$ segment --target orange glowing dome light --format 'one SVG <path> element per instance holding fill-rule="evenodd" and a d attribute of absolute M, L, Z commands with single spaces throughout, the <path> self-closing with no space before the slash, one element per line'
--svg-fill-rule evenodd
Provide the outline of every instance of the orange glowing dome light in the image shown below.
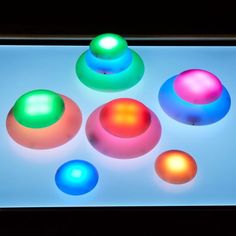
<path fill-rule="evenodd" d="M 151 117 L 149 109 L 143 104 L 133 99 L 127 98 L 119 98 L 107 103 L 101 111 L 100 116 L 100 120 L 103 127 L 105 129 L 110 133 L 119 137 L 128 138 L 137 136 L 145 132 L 149 126 L 151 121 Z"/>
<path fill-rule="evenodd" d="M 163 153 L 157 158 L 155 165 L 155 169 L 158 176 L 167 182 L 174 184 L 183 184 L 187 182 L 188 182 L 194 178 L 197 172 L 197 165 L 195 161 L 192 156 L 185 152 L 177 150 L 171 150 Z"/>

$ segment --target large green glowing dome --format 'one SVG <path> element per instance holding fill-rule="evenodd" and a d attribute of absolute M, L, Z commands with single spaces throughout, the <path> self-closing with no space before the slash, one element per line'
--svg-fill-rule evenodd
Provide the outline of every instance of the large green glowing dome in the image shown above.
<path fill-rule="evenodd" d="M 64 106 L 64 102 L 60 95 L 54 92 L 47 90 L 35 90 L 28 92 L 21 96 L 16 102 L 13 108 L 13 113 L 16 120 L 22 125 L 31 128 L 42 128 L 47 127 L 55 123 L 60 119 L 64 112 L 65 107 Z"/>

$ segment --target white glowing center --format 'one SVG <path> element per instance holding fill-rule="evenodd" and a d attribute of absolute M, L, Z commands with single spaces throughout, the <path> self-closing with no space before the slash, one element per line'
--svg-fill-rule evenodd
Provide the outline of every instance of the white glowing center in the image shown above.
<path fill-rule="evenodd" d="M 103 48 L 107 49 L 111 49 L 115 47 L 118 43 L 116 39 L 112 37 L 106 37 L 104 38 L 103 38 L 99 41 L 99 45 Z"/>
<path fill-rule="evenodd" d="M 71 176 L 75 178 L 77 178 L 81 177 L 82 173 L 82 171 L 77 169 L 73 169 L 75 170 L 72 170 Z"/>
<path fill-rule="evenodd" d="M 169 160 L 168 164 L 170 168 L 176 171 L 181 170 L 182 170 L 186 167 L 186 163 L 184 159 L 177 156 L 178 157 L 174 157 L 170 159 Z"/>
<path fill-rule="evenodd" d="M 49 96 L 41 95 L 36 95 L 38 96 L 33 96 L 28 98 L 27 101 L 27 107 L 25 109 L 26 112 L 31 115 L 43 114 L 47 114 L 50 113 L 51 107 L 50 109 L 50 104 L 51 100 L 47 97 Z"/>

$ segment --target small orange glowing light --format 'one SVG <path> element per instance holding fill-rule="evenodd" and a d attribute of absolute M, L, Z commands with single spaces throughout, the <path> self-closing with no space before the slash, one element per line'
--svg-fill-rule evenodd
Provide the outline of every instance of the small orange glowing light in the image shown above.
<path fill-rule="evenodd" d="M 155 169 L 158 176 L 167 182 L 174 184 L 183 184 L 187 182 L 188 182 L 194 178 L 197 172 L 197 165 L 195 161 L 192 156 L 185 152 L 177 150 L 171 150 L 163 153 L 157 158 L 155 165 Z"/>
<path fill-rule="evenodd" d="M 103 127 L 110 133 L 117 136 L 126 138 L 133 137 L 137 136 L 145 132 L 145 130 L 149 127 L 151 120 L 151 116 L 148 108 L 143 104 L 133 99 L 125 98 L 119 98 L 107 103 L 101 111 L 100 116 L 100 120 Z"/>

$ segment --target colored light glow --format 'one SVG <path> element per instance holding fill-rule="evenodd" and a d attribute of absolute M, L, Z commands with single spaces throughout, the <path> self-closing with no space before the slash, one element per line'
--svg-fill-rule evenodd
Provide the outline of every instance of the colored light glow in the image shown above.
<path fill-rule="evenodd" d="M 123 55 L 118 58 L 110 60 L 108 59 L 101 59 L 97 57 L 92 54 L 91 50 L 87 50 L 86 52 L 85 59 L 88 66 L 93 70 L 99 73 L 106 74 L 116 73 L 121 72 L 126 69 L 131 65 L 132 61 L 132 53 L 130 49 L 127 49 L 124 53 Z"/>
<path fill-rule="evenodd" d="M 163 179 L 165 181 L 174 184 L 183 184 L 188 182 L 192 180 L 195 176 L 197 172 L 197 165 L 195 161 L 192 156 L 185 152 L 177 150 L 171 150 L 161 154 L 157 159 L 155 165 L 155 169 L 159 177 Z"/>
<path fill-rule="evenodd" d="M 169 158 L 167 162 L 168 162 L 167 164 L 170 170 L 173 171 L 180 171 L 180 172 L 186 169 L 186 163 L 185 159 L 181 156 L 180 155 L 178 156 L 174 156 L 171 158 Z"/>
<path fill-rule="evenodd" d="M 150 110 L 149 111 L 151 118 L 149 127 L 147 128 L 145 132 L 137 136 L 130 138 L 123 138 L 112 134 L 105 129 L 104 128 L 101 123 L 101 112 L 104 106 L 101 106 L 94 111 L 89 117 L 86 123 L 86 134 L 89 141 L 94 148 L 105 155 L 116 158 L 121 159 L 125 159 L 136 158 L 143 155 L 147 153 L 156 146 L 160 139 L 161 135 L 161 125 L 159 120 L 155 114 Z"/>
<path fill-rule="evenodd" d="M 136 84 L 140 81 L 144 73 L 144 64 L 142 60 L 136 52 L 130 50 L 132 57 L 132 61 L 130 65 L 126 69 L 121 71 L 118 73 L 103 74 L 98 72 L 90 67 L 87 63 L 86 58 L 87 51 L 82 54 L 79 58 L 76 64 L 76 73 L 80 81 L 87 86 L 93 89 L 101 91 L 119 91 L 130 88 Z"/>
<path fill-rule="evenodd" d="M 25 107 L 25 112 L 29 114 L 29 115 L 36 116 L 43 114 L 44 115 L 46 115 L 51 112 L 50 111 L 52 104 L 49 104 L 52 102 L 50 98 L 48 96 L 42 95 L 36 95 L 38 96 L 33 95 L 33 96 L 28 98 L 27 103 L 27 104 Z"/>
<path fill-rule="evenodd" d="M 117 46 L 118 42 L 116 38 L 110 36 L 106 36 L 108 37 L 105 37 L 101 39 L 100 38 L 99 45 L 105 49 L 109 49 L 108 50 L 113 48 Z"/>
<path fill-rule="evenodd" d="M 103 34 L 99 35 L 92 40 L 90 44 L 90 49 L 93 54 L 94 55 L 99 58 L 104 59 L 114 59 L 119 57 L 122 56 L 127 49 L 127 43 L 125 39 L 119 35 L 110 33 L 105 33 L 107 34 Z"/>
<path fill-rule="evenodd" d="M 177 94 L 174 89 L 174 81 L 176 80 L 176 76 L 167 80 L 161 87 L 158 96 L 160 104 L 163 110 L 172 118 L 182 123 L 193 125 L 207 125 L 212 124 L 220 120 L 227 114 L 229 110 L 231 105 L 231 101 L 230 96 L 224 85 L 221 96 L 213 102 L 206 104 L 195 104 L 188 102 L 184 100 L 179 96 Z"/>
<path fill-rule="evenodd" d="M 80 169 L 74 169 L 72 170 L 70 175 L 72 176 L 70 177 L 77 178 L 81 178 L 83 173 Z"/>
<path fill-rule="evenodd" d="M 57 94 L 51 91 L 47 90 L 33 90 L 21 96 L 16 102 L 13 108 L 13 113 L 17 121 L 22 125 L 31 128 L 42 128 L 50 126 L 56 122 L 60 119 L 64 112 L 64 103 L 62 98 Z"/>
<path fill-rule="evenodd" d="M 38 129 L 26 127 L 17 122 L 13 114 L 12 109 L 9 113 L 7 117 L 6 124 L 7 130 L 12 139 L 19 144 L 29 148 L 36 149 L 47 149 L 57 147 L 64 144 L 70 140 L 76 135 L 79 130 L 81 126 L 82 121 L 82 117 L 81 112 L 78 106 L 72 100 L 65 96 L 61 95 L 61 97 L 65 106 L 65 110 L 61 118 L 55 123 L 50 126 L 43 128 Z"/>
<path fill-rule="evenodd" d="M 177 94 L 183 99 L 194 104 L 207 104 L 213 102 L 221 96 L 223 87 L 219 79 L 213 74 L 205 70 L 197 69 L 193 69 L 182 72 L 176 78 L 174 82 L 174 88 Z"/>
<path fill-rule="evenodd" d="M 60 166 L 56 173 L 55 177 L 55 181 L 58 188 L 63 192 L 72 195 L 81 195 L 89 192 L 97 185 L 98 179 L 99 178 L 98 173 L 95 167 L 90 163 L 86 161 L 80 160 L 73 160 L 68 162 L 67 162 Z"/>
<path fill-rule="evenodd" d="M 148 127 L 149 127 L 151 120 L 149 109 L 144 105 L 136 100 L 127 98 L 119 98 L 107 103 L 101 111 L 100 116 L 101 123 L 104 128 L 110 133 L 119 137 L 128 138 L 137 136 L 145 132 Z"/>

